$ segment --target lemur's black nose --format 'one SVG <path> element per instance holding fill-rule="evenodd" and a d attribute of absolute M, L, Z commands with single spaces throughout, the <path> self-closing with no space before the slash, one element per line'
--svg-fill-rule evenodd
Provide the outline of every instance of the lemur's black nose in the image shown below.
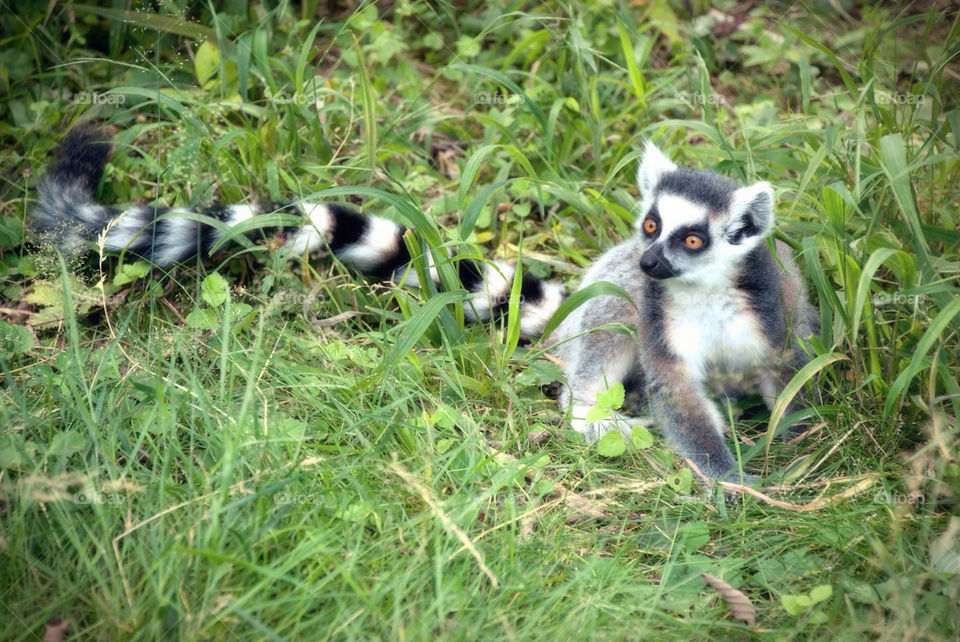
<path fill-rule="evenodd" d="M 641 258 L 640 265 L 644 272 L 648 273 L 656 269 L 659 264 L 659 257 L 650 252 L 645 252 Z"/>
<path fill-rule="evenodd" d="M 656 245 L 647 249 L 642 255 L 640 261 L 640 266 L 644 273 L 653 278 L 658 279 L 662 279 L 674 276 L 673 266 L 662 254 L 659 248 Z"/>

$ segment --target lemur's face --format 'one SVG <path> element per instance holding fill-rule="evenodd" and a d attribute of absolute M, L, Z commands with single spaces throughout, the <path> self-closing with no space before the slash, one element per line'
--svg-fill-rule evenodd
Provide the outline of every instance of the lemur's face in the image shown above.
<path fill-rule="evenodd" d="M 743 257 L 773 230 L 772 190 L 766 182 L 739 189 L 734 182 L 711 172 L 676 168 L 654 145 L 648 143 L 638 174 L 638 182 L 642 196 L 641 211 L 638 223 L 644 249 L 639 261 L 644 273 L 655 279 L 674 279 L 690 283 L 708 283 L 716 276 L 727 273 L 727 268 Z"/>

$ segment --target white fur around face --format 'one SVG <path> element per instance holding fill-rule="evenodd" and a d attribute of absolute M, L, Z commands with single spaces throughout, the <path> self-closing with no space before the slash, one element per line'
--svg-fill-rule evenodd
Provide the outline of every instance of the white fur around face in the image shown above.
<path fill-rule="evenodd" d="M 661 220 L 661 229 L 658 240 L 666 239 L 672 233 L 679 228 L 693 225 L 709 223 L 709 215 L 706 206 L 692 202 L 681 196 L 667 193 L 661 194 L 657 201 L 657 207 Z"/>
<path fill-rule="evenodd" d="M 677 279 L 680 283 L 697 286 L 707 291 L 726 285 L 736 265 L 759 244 L 763 243 L 773 229 L 774 219 L 772 208 L 773 199 L 772 190 L 767 182 L 738 189 L 735 193 L 728 213 L 720 219 L 710 222 L 711 246 L 707 249 L 702 261 L 691 263 Z M 741 238 L 738 243 L 729 243 L 729 234 L 743 225 L 743 216 L 751 216 L 760 230 L 751 236 Z"/>
<path fill-rule="evenodd" d="M 681 196 L 667 193 L 660 195 L 656 201 L 661 220 L 661 229 L 658 241 L 668 237 L 679 228 L 692 225 L 707 224 L 709 231 L 710 245 L 698 259 L 686 262 L 680 275 L 665 283 L 669 286 L 673 283 L 702 288 L 706 291 L 726 285 L 734 268 L 744 256 L 751 251 L 768 236 L 773 226 L 773 213 L 769 208 L 772 203 L 772 191 L 768 183 L 759 183 L 736 191 L 729 212 L 721 218 L 713 220 L 706 206 L 692 202 Z M 742 223 L 742 216 L 761 213 L 758 223 L 762 230 L 755 235 L 742 238 L 739 243 L 733 244 L 728 241 L 728 232 Z"/>

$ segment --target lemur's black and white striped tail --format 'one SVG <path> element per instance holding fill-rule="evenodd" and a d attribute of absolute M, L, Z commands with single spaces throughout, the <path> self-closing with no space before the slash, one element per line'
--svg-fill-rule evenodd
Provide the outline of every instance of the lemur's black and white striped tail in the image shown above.
<path fill-rule="evenodd" d="M 80 125 L 69 132 L 56 153 L 54 162 L 39 185 L 39 202 L 32 216 L 32 226 L 45 239 L 67 253 L 76 253 L 103 237 L 105 250 L 118 253 L 124 251 L 146 259 L 160 267 L 168 267 L 200 254 L 205 257 L 224 235 L 223 229 L 190 218 L 198 214 L 213 218 L 229 229 L 260 214 L 278 212 L 298 214 L 304 218 L 302 226 L 254 229 L 257 236 L 279 237 L 290 256 L 328 252 L 367 275 L 416 285 L 416 273 L 406 270 L 411 258 L 402 237 L 407 229 L 382 217 L 362 215 L 342 205 L 301 201 L 282 205 L 214 205 L 197 208 L 165 208 L 150 206 L 136 206 L 121 210 L 97 203 L 93 197 L 111 151 L 111 145 L 97 129 Z M 463 287 L 474 294 L 464 305 L 469 321 L 483 321 L 504 313 L 509 303 L 509 295 L 516 267 L 506 262 L 487 263 L 463 259 L 456 264 Z M 523 273 L 521 291 L 521 334 L 530 337 L 538 336 L 565 296 L 562 286 Z"/>

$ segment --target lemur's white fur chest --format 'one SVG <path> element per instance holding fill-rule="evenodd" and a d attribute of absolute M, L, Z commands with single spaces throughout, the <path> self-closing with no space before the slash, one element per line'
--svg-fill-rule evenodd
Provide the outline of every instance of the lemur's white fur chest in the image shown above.
<path fill-rule="evenodd" d="M 714 365 L 740 370 L 759 365 L 769 354 L 770 348 L 756 317 L 749 307 L 745 294 L 728 283 L 714 288 L 670 288 L 664 295 L 664 317 L 666 337 L 674 354 L 687 363 L 692 373 L 702 376 Z"/>

